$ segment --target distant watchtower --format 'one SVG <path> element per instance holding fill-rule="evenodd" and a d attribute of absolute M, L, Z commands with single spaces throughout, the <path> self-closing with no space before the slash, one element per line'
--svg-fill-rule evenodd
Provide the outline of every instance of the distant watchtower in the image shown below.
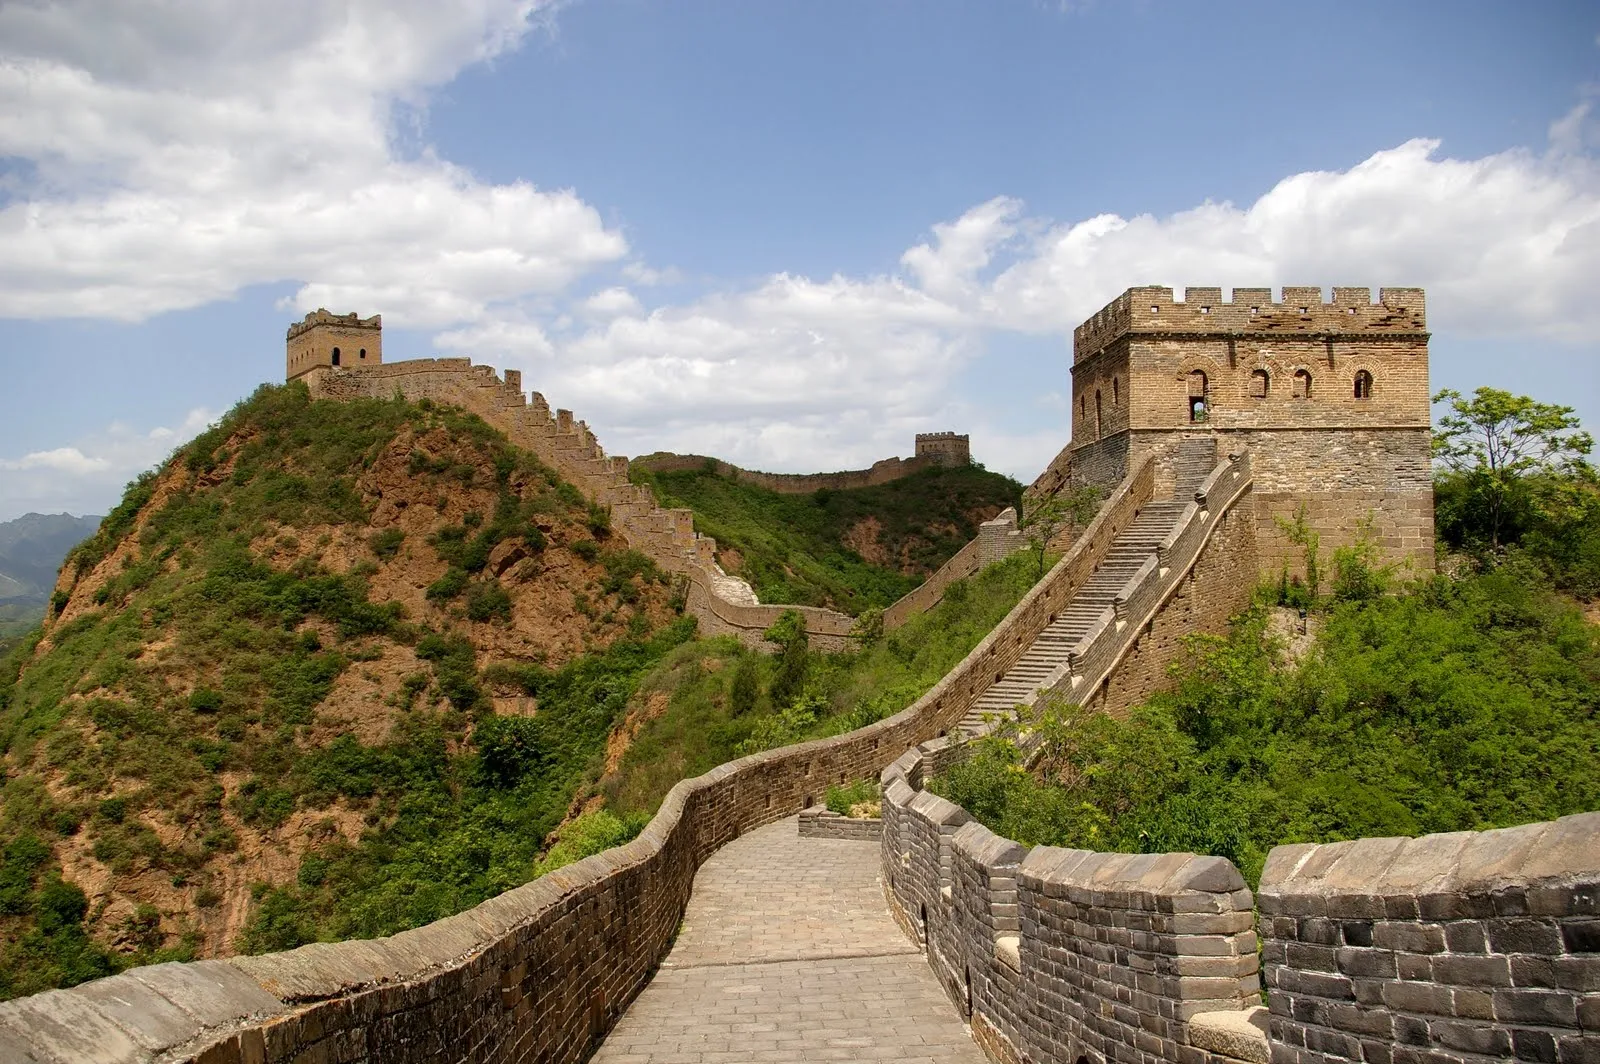
<path fill-rule="evenodd" d="M 1302 508 L 1326 551 L 1353 541 L 1368 518 L 1379 545 L 1391 559 L 1409 558 L 1422 568 L 1433 567 L 1428 346 L 1424 292 L 1415 288 L 1382 288 L 1375 304 L 1367 288 L 1335 288 L 1328 303 L 1319 287 L 1285 288 L 1276 303 L 1269 288 L 1236 288 L 1225 302 L 1220 288 L 1187 288 L 1181 302 L 1165 287 L 1131 287 L 1075 330 L 1069 477 L 1073 482 L 1113 486 L 1146 454 L 1157 455 L 1158 482 L 1173 475 L 1171 462 L 1180 441 L 1204 436 L 1215 440 L 1217 455 L 1249 449 L 1254 473 L 1259 552 L 1264 573 L 1298 569 L 1301 549 L 1289 543 L 1278 517 L 1292 521 Z"/>
<path fill-rule="evenodd" d="M 940 465 L 951 467 L 971 465 L 969 435 L 947 432 L 920 433 L 915 436 L 915 458 L 928 458 Z"/>
<path fill-rule="evenodd" d="M 322 367 L 354 367 L 382 364 L 381 332 L 381 315 L 363 319 L 354 313 L 337 315 L 320 308 L 288 327 L 286 345 L 286 378 L 292 381 L 315 369 Z"/>

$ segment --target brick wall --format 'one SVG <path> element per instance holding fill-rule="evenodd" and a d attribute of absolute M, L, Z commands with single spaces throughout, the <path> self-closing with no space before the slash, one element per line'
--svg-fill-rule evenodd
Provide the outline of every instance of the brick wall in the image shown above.
<path fill-rule="evenodd" d="M 492 1064 L 584 1061 L 668 950 L 698 866 L 716 849 L 745 831 L 820 803 L 828 786 L 877 774 L 894 757 L 955 727 L 996 674 L 1008 670 L 1095 565 L 1150 492 L 1148 467 L 1122 484 L 1079 542 L 963 661 L 910 708 L 850 734 L 753 755 L 676 785 L 640 838 L 507 892 L 464 913 L 386 939 L 317 945 L 260 957 L 145 967 L 75 988 L 0 1004 L 0 1060 L 48 1064 L 143 1062 L 159 1054 L 164 1064 L 271 1064 L 306 1061 Z M 445 401 L 464 379 L 459 367 L 420 371 L 391 371 Z"/>
<path fill-rule="evenodd" d="M 944 455 L 919 455 L 909 459 L 894 457 L 878 461 L 868 469 L 809 474 L 784 474 L 747 470 L 719 459 L 696 455 L 681 455 L 664 452 L 634 458 L 632 465 L 654 472 L 694 471 L 710 467 L 720 476 L 783 494 L 810 494 L 820 490 L 845 490 L 876 486 L 904 478 L 922 470 L 949 464 Z"/>
<path fill-rule="evenodd" d="M 855 646 L 853 617 L 824 608 L 734 602 L 718 589 L 727 578 L 716 565 L 716 541 L 695 532 L 691 510 L 660 508 L 649 489 L 629 482 L 627 458 L 609 458 L 586 424 L 564 409 L 552 412 L 541 394 L 523 395 L 520 373 L 508 370 L 502 380 L 490 366 L 473 366 L 468 358 L 399 361 L 354 372 L 321 367 L 303 376 L 314 397 L 330 399 L 386 398 L 398 393 L 413 401 L 425 398 L 462 407 L 503 431 L 514 444 L 529 450 L 593 500 L 611 508 L 614 530 L 668 572 L 682 574 L 689 582 L 687 606 L 707 635 L 733 635 L 748 645 L 766 647 L 762 634 L 788 609 L 800 612 L 814 647 L 832 652 Z M 716 462 L 723 474 L 780 491 L 857 486 L 851 479 L 864 475 L 869 483 L 883 483 L 945 461 L 938 455 L 908 460 L 888 459 L 861 473 L 820 474 L 804 477 L 750 472 Z M 885 626 L 891 629 L 941 601 L 944 586 L 977 570 L 961 571 L 970 559 L 997 560 L 996 533 L 991 529 L 989 545 L 964 553 L 885 611 Z M 693 456 L 658 455 L 639 460 L 662 469 L 695 468 L 716 460 Z"/>
<path fill-rule="evenodd" d="M 1194 1045 L 1188 1028 L 1196 1015 L 1218 1011 L 1241 1012 L 1255 1003 L 1258 988 L 1252 896 L 1236 869 L 1224 859 L 1187 854 L 1124 855 L 1021 845 L 997 836 L 946 800 L 915 788 L 924 768 L 914 756 L 886 768 L 881 846 L 886 888 L 900 923 L 926 948 L 929 963 L 993 1059 L 1075 1062 L 1081 1059 L 1206 1064 L 1229 1059 Z"/>
<path fill-rule="evenodd" d="M 880 838 L 881 820 L 877 818 L 852 818 L 816 806 L 801 811 L 798 829 L 800 837 L 870 841 L 875 841 Z"/>
<path fill-rule="evenodd" d="M 1277 847 L 1266 862 L 1259 897 L 1275 1063 L 1302 1064 L 1341 1061 L 1444 1064 L 1510 1059 L 1570 1064 L 1600 1060 L 1600 812 L 1496 831 Z"/>

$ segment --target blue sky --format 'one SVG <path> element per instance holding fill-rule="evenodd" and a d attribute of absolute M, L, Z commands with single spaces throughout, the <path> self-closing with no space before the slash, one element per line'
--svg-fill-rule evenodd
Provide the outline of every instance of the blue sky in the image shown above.
<path fill-rule="evenodd" d="M 313 306 L 384 314 L 386 358 L 450 354 L 524 371 L 525 384 L 586 418 L 612 453 L 696 449 L 760 469 L 811 470 L 856 466 L 909 449 L 914 431 L 969 430 L 977 458 L 1028 481 L 1066 441 L 1071 326 L 1128 285 L 1420 285 L 1428 288 L 1434 387 L 1492 384 L 1575 406 L 1591 428 L 1600 423 L 1600 111 L 1600 9 L 1591 3 L 1251 4 L 972 2 L 721 2 L 476 0 L 131 4 L 41 1 L 0 7 L 0 521 L 30 510 L 104 512 L 128 479 L 283 368 L 283 328 Z"/>

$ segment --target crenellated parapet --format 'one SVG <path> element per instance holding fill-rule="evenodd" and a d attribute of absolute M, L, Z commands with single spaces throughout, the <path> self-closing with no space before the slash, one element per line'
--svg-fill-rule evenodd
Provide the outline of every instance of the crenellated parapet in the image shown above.
<path fill-rule="evenodd" d="M 1304 336 L 1409 335 L 1427 334 L 1425 292 L 1419 288 L 1381 287 L 1376 303 L 1369 288 L 1335 287 L 1330 301 L 1319 287 L 1282 287 L 1281 299 L 1274 301 L 1272 288 L 1233 288 L 1225 301 L 1220 287 L 1186 287 L 1182 301 L 1175 298 L 1172 288 L 1157 286 L 1132 287 L 1074 329 L 1074 362 L 1085 361 L 1119 338 L 1132 334 Z"/>
<path fill-rule="evenodd" d="M 353 367 L 315 366 L 301 376 L 314 396 L 322 399 L 385 398 L 399 394 L 410 400 L 429 399 L 462 407 L 506 433 L 510 440 L 548 464 L 592 501 L 609 509 L 613 530 L 665 570 L 687 580 L 687 607 L 699 620 L 704 635 L 730 634 L 749 645 L 764 645 L 764 634 L 786 610 L 801 614 L 814 647 L 835 652 L 855 645 L 854 618 L 830 609 L 760 603 L 749 585 L 720 569 L 715 539 L 696 532 L 692 510 L 661 508 L 650 488 L 630 482 L 628 458 L 608 455 L 588 425 L 568 409 L 554 409 L 540 392 L 523 393 L 521 372 L 509 369 L 503 374 L 465 358 L 435 358 Z M 1019 536 L 1007 538 L 990 528 L 981 551 L 977 541 L 885 613 L 885 626 L 891 628 L 938 603 L 949 583 L 976 570 L 965 563 L 982 556 L 991 561 L 1021 546 Z M 886 482 L 913 470 L 946 463 L 941 457 L 881 461 L 866 475 L 875 483 Z M 857 474 L 821 474 L 810 477 L 738 472 L 742 476 L 806 483 L 811 491 Z M 681 456 L 656 457 L 669 468 L 683 468 Z M 964 442 L 966 438 L 944 433 L 940 440 Z"/>

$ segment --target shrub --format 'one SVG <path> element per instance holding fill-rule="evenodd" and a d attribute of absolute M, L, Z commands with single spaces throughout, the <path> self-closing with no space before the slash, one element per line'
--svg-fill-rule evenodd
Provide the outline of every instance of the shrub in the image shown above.
<path fill-rule="evenodd" d="M 570 551 L 585 561 L 592 562 L 598 558 L 600 552 L 598 544 L 591 540 L 579 540 L 570 544 Z"/>
<path fill-rule="evenodd" d="M 479 722 L 473 733 L 473 743 L 479 751 L 480 762 L 487 777 L 500 787 L 514 787 L 527 775 L 548 762 L 548 752 L 542 748 L 540 738 L 541 727 L 531 717 L 513 717 L 491 716 Z"/>
<path fill-rule="evenodd" d="M 729 706 L 731 714 L 738 716 L 748 713 L 754 708 L 761 694 L 760 667 L 757 657 L 752 654 L 741 656 L 735 670 L 729 693 Z"/>
<path fill-rule="evenodd" d="M 434 601 L 442 601 L 452 599 L 459 595 L 467 588 L 470 578 L 466 570 L 452 565 L 438 580 L 429 585 L 425 593 L 427 599 Z"/>
<path fill-rule="evenodd" d="M 466 607 L 466 614 L 469 619 L 476 622 L 483 622 L 495 619 L 509 623 L 512 617 L 512 601 L 507 591 L 496 581 L 492 579 L 473 583 L 467 592 Z"/>
<path fill-rule="evenodd" d="M 849 815 L 853 806 L 876 801 L 879 796 L 879 787 L 877 781 L 869 779 L 861 779 L 846 785 L 830 786 L 826 793 L 826 806 L 830 811 L 842 815 Z"/>
<path fill-rule="evenodd" d="M 188 700 L 189 707 L 196 712 L 207 714 L 217 713 L 223 706 L 223 699 L 221 694 L 209 688 L 201 687 L 192 692 Z"/>
<path fill-rule="evenodd" d="M 369 547 L 378 558 L 385 560 L 392 559 L 398 552 L 405 538 L 405 534 L 403 530 L 396 528 L 390 528 L 374 534 L 369 540 Z"/>

